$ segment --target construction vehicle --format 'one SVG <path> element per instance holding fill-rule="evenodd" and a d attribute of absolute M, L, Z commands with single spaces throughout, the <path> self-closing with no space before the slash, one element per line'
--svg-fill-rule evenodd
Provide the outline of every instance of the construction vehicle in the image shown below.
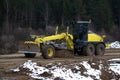
<path fill-rule="evenodd" d="M 19 51 L 25 54 L 25 57 L 35 57 L 36 53 L 37 53 L 41 52 L 43 57 L 43 58 L 48 59 L 53 58 L 55 54 L 58 54 L 56 53 L 55 53 L 57 49 L 63 49 L 72 50 L 74 54 L 83 54 L 87 56 L 100 55 L 104 55 L 105 49 L 105 47 L 104 38 L 90 31 L 87 30 L 89 30 L 88 27 L 91 22 L 89 21 L 77 21 L 73 23 L 72 23 L 71 27 L 72 29 L 72 33 L 70 34 L 68 30 L 69 30 L 69 27 L 67 27 L 67 31 L 66 33 L 62 33 L 58 34 L 58 28 L 57 26 L 55 35 L 47 36 L 43 37 L 34 35 L 32 35 L 32 39 L 33 38 L 35 39 L 32 41 L 25 41 L 24 43 L 24 47 L 23 49 L 25 50 Z"/>

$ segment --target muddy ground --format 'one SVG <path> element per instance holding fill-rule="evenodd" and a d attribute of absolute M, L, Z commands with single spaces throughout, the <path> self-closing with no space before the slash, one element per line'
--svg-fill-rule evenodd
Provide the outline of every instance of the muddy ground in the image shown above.
<path fill-rule="evenodd" d="M 38 65 L 43 66 L 49 63 L 55 63 L 60 62 L 65 64 L 76 63 L 74 62 L 88 61 L 92 60 L 93 61 L 97 59 L 98 60 L 107 60 L 115 58 L 120 58 L 120 49 L 110 49 L 106 50 L 106 51 L 104 56 L 95 56 L 91 57 L 87 56 L 76 56 L 69 58 L 60 58 L 48 59 L 44 59 L 39 55 L 41 54 L 36 54 L 38 55 L 34 58 L 26 58 L 25 59 L 24 54 L 18 53 L 7 55 L 0 55 L 0 80 L 36 80 L 26 75 L 25 74 L 24 72 L 20 73 L 16 73 L 9 70 L 15 68 L 22 64 L 26 61 L 28 60 L 32 60 L 33 62 L 37 62 Z"/>

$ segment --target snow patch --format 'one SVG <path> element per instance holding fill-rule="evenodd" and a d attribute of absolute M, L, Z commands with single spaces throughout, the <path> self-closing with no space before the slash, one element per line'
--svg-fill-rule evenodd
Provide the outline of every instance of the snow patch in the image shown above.
<path fill-rule="evenodd" d="M 117 74 L 118 75 L 120 75 L 120 58 L 116 58 L 118 59 L 113 59 L 107 60 L 110 62 L 109 69 L 110 70 L 111 70 Z"/>
<path fill-rule="evenodd" d="M 119 41 L 115 41 L 115 42 L 110 43 L 110 48 L 120 48 L 120 42 Z"/>
<path fill-rule="evenodd" d="M 37 66 L 37 63 L 33 62 L 30 60 L 28 60 L 28 61 L 24 63 L 24 64 L 19 67 L 21 67 L 29 69 L 30 72 L 33 72 L 28 74 L 30 75 L 30 76 L 37 79 L 50 80 L 52 80 L 58 77 L 65 80 L 95 80 L 90 76 L 94 76 L 96 80 L 97 79 L 100 79 L 100 74 L 101 74 L 99 70 L 92 69 L 90 65 L 86 62 L 85 61 L 80 63 L 79 65 L 84 65 L 84 66 L 87 70 L 86 74 L 89 76 L 82 75 L 80 69 L 80 67 L 79 66 L 74 64 L 75 65 L 71 64 L 72 65 L 74 66 L 72 67 L 79 71 L 75 72 L 74 72 L 70 69 L 66 67 L 68 67 L 67 65 L 59 66 L 57 66 L 62 64 L 60 63 L 59 63 L 56 65 L 51 64 L 51 63 L 45 66 L 51 65 L 52 66 L 48 68 L 40 66 Z M 44 73 L 45 72 L 52 74 L 50 77 L 47 77 L 39 76 Z M 17 70 L 20 71 L 18 67 L 17 69 L 11 69 L 16 72 Z M 93 72 L 94 71 L 96 72 Z"/>
<path fill-rule="evenodd" d="M 33 78 L 37 79 L 48 80 L 53 80 L 57 78 L 59 79 L 68 80 L 101 80 L 101 76 L 102 74 L 101 70 L 103 69 L 104 65 L 103 65 L 101 60 L 99 66 L 98 64 L 99 69 L 95 69 L 91 67 L 91 65 L 87 62 L 89 61 L 83 61 L 79 63 L 70 64 L 66 65 L 64 65 L 61 63 L 49 63 L 48 65 L 42 66 L 37 66 L 37 63 L 35 62 L 31 62 L 33 61 L 29 60 L 27 61 L 22 65 L 19 67 L 15 69 L 10 69 L 15 72 L 20 72 L 21 70 L 22 72 L 21 67 L 29 70 L 31 72 L 25 73 L 27 74 Z M 111 63 L 109 63 L 108 72 L 110 73 L 112 71 L 116 73 L 114 74 L 120 75 L 120 62 L 119 64 L 120 59 L 119 58 L 117 59 L 112 59 L 107 61 Z M 82 71 L 82 67 L 81 67 L 82 66 L 86 69 Z M 97 63 L 93 63 L 94 66 Z"/>
<path fill-rule="evenodd" d="M 14 69 L 10 69 L 15 72 L 19 72 L 21 70 L 18 68 Z"/>
<path fill-rule="evenodd" d="M 86 74 L 93 76 L 95 76 L 95 79 L 99 79 L 100 80 L 101 71 L 96 69 L 91 68 L 91 67 L 90 63 L 89 65 L 87 61 L 83 61 L 83 62 L 79 64 L 81 64 L 85 67 L 87 71 Z"/>

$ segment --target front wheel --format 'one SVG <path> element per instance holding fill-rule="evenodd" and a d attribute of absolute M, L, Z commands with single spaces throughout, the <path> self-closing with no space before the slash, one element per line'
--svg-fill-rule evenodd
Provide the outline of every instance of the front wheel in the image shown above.
<path fill-rule="evenodd" d="M 104 55 L 105 51 L 105 47 L 104 44 L 98 44 L 96 47 L 96 52 L 95 53 L 96 55 L 100 55 L 100 56 Z"/>
<path fill-rule="evenodd" d="M 53 46 L 49 45 L 44 45 L 46 46 L 42 46 L 42 54 L 43 58 L 48 59 L 50 59 L 54 57 L 55 53 L 55 48 Z"/>

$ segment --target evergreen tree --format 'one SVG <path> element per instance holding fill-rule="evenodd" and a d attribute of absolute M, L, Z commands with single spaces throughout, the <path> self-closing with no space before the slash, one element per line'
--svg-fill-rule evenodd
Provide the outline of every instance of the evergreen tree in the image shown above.
<path fill-rule="evenodd" d="M 111 28 L 113 24 L 112 19 L 112 15 L 111 10 L 109 5 L 108 0 L 88 0 L 90 1 L 86 0 L 85 1 L 86 7 L 88 14 L 92 20 L 95 26 L 96 30 L 100 30 L 105 29 L 107 31 L 109 31 Z"/>
<path fill-rule="evenodd" d="M 113 15 L 112 14 L 114 22 L 117 26 L 119 26 L 120 28 L 120 0 L 110 0 L 110 4 L 112 9 Z"/>

